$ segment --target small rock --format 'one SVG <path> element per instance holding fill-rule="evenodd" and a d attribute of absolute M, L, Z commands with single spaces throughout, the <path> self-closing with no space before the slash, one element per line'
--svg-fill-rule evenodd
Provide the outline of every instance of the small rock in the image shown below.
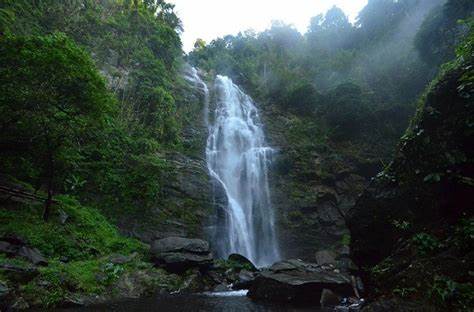
<path fill-rule="evenodd" d="M 229 289 L 228 285 L 224 284 L 220 284 L 216 286 L 213 291 L 216 292 L 221 292 L 228 291 Z"/>
<path fill-rule="evenodd" d="M 12 305 L 11 308 L 14 310 L 25 310 L 29 308 L 30 307 L 28 303 L 22 297 L 18 297 Z"/>
<path fill-rule="evenodd" d="M 137 255 L 137 253 L 132 253 L 131 255 L 127 256 L 120 254 L 115 254 L 109 257 L 109 262 L 113 264 L 124 264 L 129 262 L 134 259 Z"/>
<path fill-rule="evenodd" d="M 237 290 L 244 289 L 249 289 L 255 279 L 255 275 L 253 272 L 245 270 L 241 270 L 238 275 L 237 279 L 233 285 L 233 289 Z"/>
<path fill-rule="evenodd" d="M 35 248 L 31 248 L 24 246 L 18 250 L 18 255 L 23 257 L 27 259 L 27 260 L 35 265 L 46 266 L 48 265 L 48 261 L 43 257 L 39 250 Z"/>
<path fill-rule="evenodd" d="M 6 284 L 2 282 L 0 282 L 0 299 L 3 299 L 4 298 L 9 294 L 10 290 Z"/>
<path fill-rule="evenodd" d="M 60 209 L 59 212 L 59 219 L 61 224 L 64 225 L 65 225 L 67 221 L 69 218 L 69 216 L 64 210 Z"/>
<path fill-rule="evenodd" d="M 70 261 L 68 257 L 66 256 L 61 256 L 59 259 L 60 262 L 67 263 Z"/>

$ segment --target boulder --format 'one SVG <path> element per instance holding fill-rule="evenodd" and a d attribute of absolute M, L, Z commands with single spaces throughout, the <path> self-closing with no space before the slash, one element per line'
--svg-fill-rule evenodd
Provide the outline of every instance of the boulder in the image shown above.
<path fill-rule="evenodd" d="M 10 235 L 0 239 L 0 252 L 7 254 L 10 257 L 22 257 L 35 265 L 44 265 L 44 266 L 48 265 L 48 261 L 46 260 L 38 249 L 29 247 L 26 244 L 24 240 L 14 235 Z"/>
<path fill-rule="evenodd" d="M 335 306 L 338 304 L 339 304 L 341 298 L 329 289 L 323 289 L 321 295 L 320 301 L 321 307 Z"/>
<path fill-rule="evenodd" d="M 154 241 L 151 246 L 151 254 L 156 265 L 162 267 L 171 272 L 183 272 L 190 268 L 208 268 L 212 263 L 212 254 L 211 254 L 208 242 L 200 239 L 193 239 L 177 237 L 170 237 Z"/>
<path fill-rule="evenodd" d="M 251 286 L 248 294 L 252 299 L 286 303 L 305 304 L 319 304 L 320 302 L 323 289 L 327 289 L 340 296 L 348 296 L 353 294 L 350 277 L 345 273 L 340 272 L 328 266 L 321 266 L 316 264 L 306 263 L 300 260 L 287 260 L 273 264 L 271 267 L 260 272 Z"/>
<path fill-rule="evenodd" d="M 33 267 L 23 267 L 11 264 L 0 264 L 0 274 L 6 276 L 10 280 L 16 283 L 22 283 L 20 284 L 26 283 L 30 281 L 36 277 L 40 273 L 37 269 Z"/>
<path fill-rule="evenodd" d="M 234 282 L 233 287 L 234 290 L 246 289 L 250 288 L 255 279 L 256 274 L 253 272 L 246 270 L 241 270 L 238 275 L 237 280 Z"/>
<path fill-rule="evenodd" d="M 230 254 L 227 260 L 237 264 L 243 268 L 253 272 L 258 271 L 258 270 L 252 262 L 244 256 L 239 254 L 237 254 L 233 253 L 235 254 Z"/>

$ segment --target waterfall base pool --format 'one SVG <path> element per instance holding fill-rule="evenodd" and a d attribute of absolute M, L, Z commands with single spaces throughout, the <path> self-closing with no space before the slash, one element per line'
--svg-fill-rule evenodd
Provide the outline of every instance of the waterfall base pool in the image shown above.
<path fill-rule="evenodd" d="M 104 311 L 123 312 L 143 312 L 147 311 L 174 312 L 199 312 L 203 311 L 220 312 L 318 312 L 325 312 L 332 311 L 332 309 L 322 309 L 318 307 L 299 308 L 274 304 L 256 303 L 246 296 L 244 292 L 229 292 L 225 293 L 190 294 L 184 295 L 158 295 L 153 297 L 109 303 L 91 307 L 60 309 L 54 311 L 69 312 L 100 312 Z"/>

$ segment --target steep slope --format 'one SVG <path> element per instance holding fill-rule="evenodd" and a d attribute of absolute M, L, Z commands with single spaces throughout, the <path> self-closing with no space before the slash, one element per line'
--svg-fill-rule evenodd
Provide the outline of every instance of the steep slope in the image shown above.
<path fill-rule="evenodd" d="M 457 61 L 446 66 L 444 72 L 421 100 L 417 113 L 410 127 L 401 140 L 393 162 L 372 181 L 349 214 L 348 223 L 351 233 L 351 252 L 354 261 L 363 268 L 369 292 L 376 297 L 395 297 L 424 302 L 422 306 L 464 310 L 473 305 L 474 286 L 473 271 L 473 231 L 474 227 L 473 210 L 474 173 L 473 118 L 474 114 L 473 57 L 472 38 L 460 47 Z"/>

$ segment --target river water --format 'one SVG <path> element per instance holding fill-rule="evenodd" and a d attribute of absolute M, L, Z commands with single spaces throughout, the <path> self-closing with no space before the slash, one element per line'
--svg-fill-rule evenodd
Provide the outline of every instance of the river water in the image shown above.
<path fill-rule="evenodd" d="M 163 295 L 142 299 L 124 301 L 113 303 L 107 303 L 107 305 L 82 308 L 60 309 L 54 311 L 71 312 L 100 312 L 104 311 L 121 312 L 146 312 L 150 311 L 169 312 L 244 312 L 325 312 L 333 311 L 330 309 L 322 309 L 318 307 L 305 308 L 301 308 L 271 304 L 255 303 L 242 293 L 233 293 L 228 293 L 185 295 Z"/>

